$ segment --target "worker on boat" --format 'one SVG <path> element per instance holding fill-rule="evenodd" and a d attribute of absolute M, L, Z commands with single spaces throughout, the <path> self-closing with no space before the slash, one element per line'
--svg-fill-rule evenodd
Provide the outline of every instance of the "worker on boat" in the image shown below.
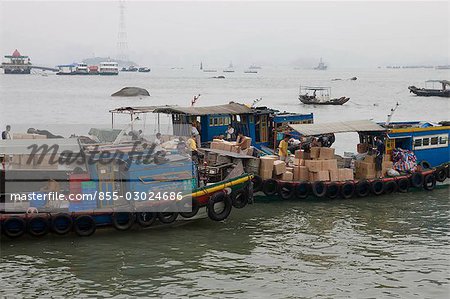
<path fill-rule="evenodd" d="M 160 146 L 162 143 L 161 137 L 161 133 L 158 132 L 156 135 L 156 138 L 154 142 L 156 145 L 156 146 Z"/>
<path fill-rule="evenodd" d="M 381 178 L 383 178 L 382 167 L 383 159 L 385 148 L 385 146 L 381 138 L 382 137 L 375 137 L 376 155 L 375 159 L 375 163 L 376 177 Z"/>
<path fill-rule="evenodd" d="M 193 133 L 189 139 L 188 139 L 186 143 L 187 143 L 187 147 L 190 152 L 191 156 L 192 156 L 193 160 L 198 162 L 198 156 L 196 140 L 195 139 L 196 137 Z"/>
<path fill-rule="evenodd" d="M 200 146 L 201 144 L 201 140 L 199 130 L 198 130 L 196 122 L 192 122 L 191 131 L 191 135 L 193 135 L 197 145 Z"/>
<path fill-rule="evenodd" d="M 287 133 L 282 140 L 280 142 L 278 148 L 279 149 L 278 154 L 280 158 L 280 160 L 287 162 L 288 162 L 289 155 L 288 154 L 288 142 L 290 138 L 290 137 Z"/>
<path fill-rule="evenodd" d="M 181 137 L 180 136 L 179 141 L 177 144 L 177 151 L 181 154 L 185 154 L 187 152 L 187 148 L 186 143 L 183 137 Z"/>
<path fill-rule="evenodd" d="M 301 148 L 301 141 L 298 139 L 292 137 L 292 138 L 289 139 L 288 144 L 288 150 L 292 153 Z"/>
<path fill-rule="evenodd" d="M 233 140 L 235 137 L 235 129 L 231 126 L 233 125 L 229 124 L 227 130 L 225 131 L 226 135 L 226 140 L 229 141 Z"/>
<path fill-rule="evenodd" d="M 10 130 L 11 132 L 11 126 L 9 125 L 7 125 L 5 131 L 2 132 L 2 139 L 5 140 L 9 139 L 10 141 L 12 138 L 12 136 Z"/>

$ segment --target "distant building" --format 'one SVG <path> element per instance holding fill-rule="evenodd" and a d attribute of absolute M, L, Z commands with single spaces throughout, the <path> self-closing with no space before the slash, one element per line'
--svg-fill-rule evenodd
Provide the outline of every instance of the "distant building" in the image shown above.
<path fill-rule="evenodd" d="M 3 57 L 8 61 L 3 62 L 2 65 L 5 74 L 30 74 L 31 70 L 31 64 L 29 56 L 25 56 L 21 55 L 19 51 L 17 49 L 11 54 L 13 55 L 7 55 Z"/>

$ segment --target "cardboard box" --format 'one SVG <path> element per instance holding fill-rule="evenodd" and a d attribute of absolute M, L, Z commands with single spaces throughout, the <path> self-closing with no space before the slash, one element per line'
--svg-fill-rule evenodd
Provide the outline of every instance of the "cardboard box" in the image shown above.
<path fill-rule="evenodd" d="M 283 173 L 281 179 L 287 181 L 292 181 L 293 179 L 293 173 L 289 171 L 287 171 Z"/>
<path fill-rule="evenodd" d="M 293 164 L 297 166 L 305 166 L 305 160 L 303 159 L 294 158 L 293 160 Z"/>
<path fill-rule="evenodd" d="M 299 166 L 294 166 L 293 169 L 293 179 L 294 181 L 298 181 L 299 179 L 300 170 Z"/>
<path fill-rule="evenodd" d="M 357 145 L 357 152 L 360 153 L 366 153 L 368 150 L 368 144 L 364 143 L 361 143 Z"/>
<path fill-rule="evenodd" d="M 260 158 L 260 169 L 264 170 L 268 170 L 272 171 L 273 169 L 273 164 L 275 160 L 276 162 L 276 157 L 272 156 L 264 156 Z"/>
<path fill-rule="evenodd" d="M 334 159 L 335 154 L 335 150 L 334 148 L 322 147 L 320 149 L 319 159 L 323 160 Z"/>
<path fill-rule="evenodd" d="M 58 167 L 58 157 L 59 156 L 55 155 L 52 160 L 52 155 L 46 155 L 42 156 L 37 154 L 34 160 L 35 166 L 39 168 L 50 169 L 57 169 Z"/>
<path fill-rule="evenodd" d="M 295 158 L 298 159 L 302 159 L 303 157 L 303 153 L 305 153 L 301 150 L 295 150 Z"/>
<path fill-rule="evenodd" d="M 387 161 L 385 162 L 389 161 L 393 161 L 392 160 L 391 154 L 385 154 L 383 157 L 383 161 Z"/>
<path fill-rule="evenodd" d="M 393 162 L 391 161 L 383 161 L 382 164 L 382 171 L 383 173 L 388 172 L 386 171 L 393 168 Z"/>
<path fill-rule="evenodd" d="M 314 159 L 318 159 L 320 155 L 320 149 L 322 148 L 318 147 L 311 147 L 310 154 L 310 158 Z"/>
<path fill-rule="evenodd" d="M 329 175 L 330 181 L 335 182 L 335 181 L 339 181 L 339 174 L 338 169 L 332 169 L 330 170 L 329 171 Z"/>
<path fill-rule="evenodd" d="M 332 159 L 328 160 L 321 160 L 322 167 L 321 170 L 337 170 L 337 159 Z"/>
<path fill-rule="evenodd" d="M 298 180 L 303 181 L 308 181 L 309 179 L 309 172 L 307 167 L 305 166 L 301 166 L 297 167 L 299 168 L 298 176 Z"/>
<path fill-rule="evenodd" d="M 329 181 L 330 179 L 329 172 L 330 171 L 322 170 L 318 172 L 313 172 L 313 181 Z"/>
<path fill-rule="evenodd" d="M 318 160 L 305 160 L 305 165 L 311 173 L 312 172 L 317 172 L 322 170 L 322 161 Z"/>
<path fill-rule="evenodd" d="M 341 181 L 354 180 L 354 177 L 353 170 L 349 168 L 340 168 L 342 169 L 338 169 L 338 180 Z"/>
<path fill-rule="evenodd" d="M 263 180 L 269 179 L 272 178 L 272 172 L 273 174 L 272 170 L 262 170 L 261 168 L 260 173 L 260 175 Z"/>
<path fill-rule="evenodd" d="M 315 181 L 314 174 L 313 172 L 308 172 L 308 181 L 312 182 Z"/>
<path fill-rule="evenodd" d="M 366 162 L 371 163 L 375 163 L 375 159 L 377 157 L 374 155 L 366 155 L 363 161 Z"/>
<path fill-rule="evenodd" d="M 46 135 L 32 134 L 33 135 L 33 139 L 47 139 L 47 136 Z"/>
<path fill-rule="evenodd" d="M 234 145 L 233 145 L 231 149 L 231 152 L 240 153 L 241 149 L 240 146 Z"/>
<path fill-rule="evenodd" d="M 215 149 L 222 150 L 223 148 L 223 142 L 221 142 L 213 141 L 212 143 L 211 141 L 210 147 L 211 149 Z"/>
<path fill-rule="evenodd" d="M 244 140 L 241 144 L 241 146 L 240 144 L 241 149 L 246 149 L 250 147 L 251 145 L 251 141 L 252 139 L 250 137 L 244 136 Z"/>
<path fill-rule="evenodd" d="M 286 167 L 286 171 L 292 172 L 293 174 L 293 167 Z"/>
<path fill-rule="evenodd" d="M 232 151 L 232 147 L 236 144 L 234 143 L 225 141 L 224 143 L 223 141 L 223 150 L 225 151 L 229 151 L 231 152 Z"/>
<path fill-rule="evenodd" d="M 285 171 L 286 173 L 286 164 L 285 162 L 280 160 L 277 160 L 273 162 L 273 168 L 275 175 L 279 175 L 284 173 Z"/>

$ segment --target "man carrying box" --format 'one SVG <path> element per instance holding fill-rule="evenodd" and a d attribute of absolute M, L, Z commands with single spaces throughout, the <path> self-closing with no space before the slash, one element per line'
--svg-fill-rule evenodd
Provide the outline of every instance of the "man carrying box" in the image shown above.
<path fill-rule="evenodd" d="M 288 154 L 288 141 L 290 138 L 290 136 L 286 134 L 283 139 L 283 140 L 280 141 L 278 148 L 279 149 L 278 154 L 280 158 L 280 160 L 287 162 L 288 162 L 289 155 Z"/>

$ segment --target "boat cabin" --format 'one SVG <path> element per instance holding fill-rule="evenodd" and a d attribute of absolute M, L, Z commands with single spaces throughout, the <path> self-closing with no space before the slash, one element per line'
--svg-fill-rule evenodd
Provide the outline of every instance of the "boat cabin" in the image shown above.
<path fill-rule="evenodd" d="M 200 133 L 202 143 L 206 143 L 221 135 L 225 135 L 228 125 L 231 125 L 235 130 L 236 134 L 241 132 L 246 136 L 252 138 L 252 145 L 259 149 L 262 147 L 270 147 L 277 144 L 277 140 L 281 140 L 280 134 L 290 124 L 309 123 L 313 123 L 313 114 L 298 114 L 282 112 L 264 107 L 253 108 L 243 104 L 231 102 L 225 105 L 198 107 L 161 106 L 139 107 L 123 107 L 111 110 L 113 127 L 114 125 L 114 114 L 126 113 L 130 114 L 132 122 L 138 115 L 145 113 L 154 113 L 158 114 L 158 128 L 159 126 L 159 114 L 164 114 L 171 115 L 174 136 L 189 136 L 191 133 L 191 125 L 195 124 Z"/>

